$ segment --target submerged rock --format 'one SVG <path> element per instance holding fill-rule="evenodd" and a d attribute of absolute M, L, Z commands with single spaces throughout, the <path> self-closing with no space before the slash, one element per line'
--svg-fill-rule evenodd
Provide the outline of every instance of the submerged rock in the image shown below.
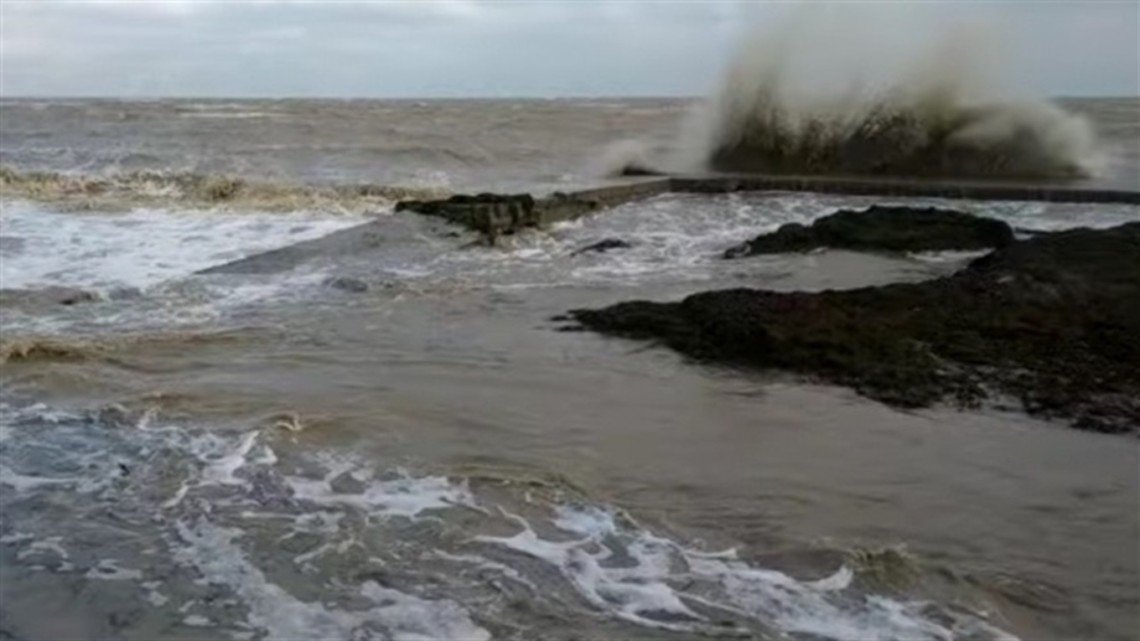
<path fill-rule="evenodd" d="M 139 288 L 127 286 L 118 286 L 107 291 L 106 296 L 108 300 L 132 300 L 140 298 L 143 294 Z"/>
<path fill-rule="evenodd" d="M 356 278 L 346 277 L 333 277 L 324 281 L 324 285 L 331 288 L 351 293 L 363 293 L 369 291 L 369 285 L 364 281 Z"/>
<path fill-rule="evenodd" d="M 624 240 L 611 238 L 602 240 L 598 242 L 585 246 L 574 251 L 570 255 L 573 257 L 590 252 L 603 253 L 612 249 L 621 249 L 633 247 L 632 245 Z"/>
<path fill-rule="evenodd" d="M 98 294 L 77 288 L 58 286 L 51 286 L 37 289 L 0 289 L 0 304 L 7 306 L 17 306 L 30 307 L 60 305 L 72 305 L 99 300 Z"/>
<path fill-rule="evenodd" d="M 654 339 L 697 359 L 792 371 L 827 382 L 850 386 L 865 395 L 899 407 L 923 407 L 945 399 L 969 407 L 994 394 L 1011 395 L 1031 414 L 1069 419 L 1075 427 L 1106 432 L 1140 432 L 1140 222 L 1105 230 L 1079 229 L 1040 236 L 1000 248 L 952 276 L 924 282 L 812 293 L 735 289 L 694 294 L 677 303 L 628 302 L 597 310 L 575 310 L 569 314 L 587 329 L 631 338 Z"/>
<path fill-rule="evenodd" d="M 763 235 L 726 251 L 726 259 L 759 254 L 802 252 L 822 247 L 867 251 L 910 252 L 915 251 L 964 250 L 1004 247 L 1015 241 L 1013 231 L 1005 222 L 955 211 L 930 208 L 873 206 L 863 211 L 842 210 L 814 221 L 809 227 L 794 223 L 782 225 L 776 232 Z"/>

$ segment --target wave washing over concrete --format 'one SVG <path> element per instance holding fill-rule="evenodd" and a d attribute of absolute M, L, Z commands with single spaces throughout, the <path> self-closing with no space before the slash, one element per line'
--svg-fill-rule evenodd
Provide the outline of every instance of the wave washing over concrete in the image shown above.
<path fill-rule="evenodd" d="M 1140 203 L 1140 191 L 1080 188 L 999 182 L 976 182 L 742 174 L 640 179 L 538 198 L 525 194 L 509 195 L 483 194 L 476 196 L 454 196 L 446 200 L 400 202 L 396 207 L 442 218 L 482 233 L 493 243 L 502 235 L 534 228 L 545 228 L 626 203 L 667 193 L 800 192 L 830 193 L 865 196 L 874 195 L 896 198 L 930 198 L 999 201 L 1038 201 L 1068 203 Z M 320 253 L 368 245 L 372 225 L 364 224 L 354 230 L 341 231 L 330 237 L 288 247 L 238 261 L 234 264 L 209 268 L 208 272 L 275 270 Z"/>
<path fill-rule="evenodd" d="M 696 130 L 696 151 L 714 170 L 791 173 L 1010 178 L 1044 178 L 1087 177 L 1101 170 L 1107 160 L 1091 123 L 1044 100 L 1015 93 L 1009 78 L 1001 77 L 1000 35 L 963 26 L 936 40 L 918 42 L 861 9 L 831 6 L 804 8 L 782 24 L 757 34 L 743 47 L 730 66 L 719 92 L 711 99 Z"/>

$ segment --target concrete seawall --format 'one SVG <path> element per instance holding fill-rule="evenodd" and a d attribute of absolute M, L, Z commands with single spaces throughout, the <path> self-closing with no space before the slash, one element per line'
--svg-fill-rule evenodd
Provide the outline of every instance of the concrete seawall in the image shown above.
<path fill-rule="evenodd" d="M 530 227 L 542 227 L 628 202 L 668 192 L 713 193 L 760 191 L 799 191 L 896 197 L 932 197 L 956 199 L 1049 201 L 1055 202 L 1140 204 L 1140 191 L 1098 189 L 1029 183 L 948 181 L 878 178 L 758 175 L 702 175 L 639 179 L 537 198 L 525 194 L 515 195 L 482 194 L 475 196 L 457 196 L 447 200 L 402 202 L 397 208 L 441 217 L 484 233 L 492 238 Z"/>
<path fill-rule="evenodd" d="M 343 255 L 356 253 L 379 247 L 386 241 L 382 227 L 374 220 L 362 224 L 333 232 L 325 236 L 262 252 L 251 256 L 201 270 L 195 273 L 202 274 L 267 274 L 287 271 L 311 260 L 324 256 Z"/>
<path fill-rule="evenodd" d="M 873 195 L 903 197 L 932 197 L 956 199 L 1045 201 L 1051 202 L 1140 204 L 1140 190 L 1099 189 L 1065 185 L 994 181 L 924 180 L 896 178 L 837 177 L 777 175 L 702 175 L 698 176 L 674 176 L 669 178 L 669 190 L 676 192 L 719 193 L 742 191 L 801 191 L 858 195 Z"/>
<path fill-rule="evenodd" d="M 400 202 L 396 208 L 439 217 L 482 233 L 492 242 L 499 236 L 570 220 L 629 202 L 671 192 L 711 194 L 737 192 L 798 191 L 893 197 L 915 197 L 987 200 L 1017 200 L 1080 203 L 1108 203 L 1140 205 L 1140 190 L 1113 190 L 1027 183 L 946 181 L 882 178 L 753 175 L 676 176 L 632 179 L 566 193 L 558 192 L 544 196 L 482 194 L 474 196 L 458 196 L 445 200 Z M 325 236 L 203 270 L 198 273 L 269 273 L 287 270 L 318 256 L 350 254 L 374 248 L 383 243 L 382 232 L 374 221 Z"/>

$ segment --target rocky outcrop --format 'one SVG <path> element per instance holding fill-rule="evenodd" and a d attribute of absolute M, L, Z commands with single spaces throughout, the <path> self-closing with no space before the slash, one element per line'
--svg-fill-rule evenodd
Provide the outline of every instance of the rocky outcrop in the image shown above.
<path fill-rule="evenodd" d="M 656 340 L 696 359 L 792 371 L 821 381 L 850 386 L 862 394 L 896 406 L 920 407 L 947 400 L 970 407 L 989 397 L 1013 397 L 1031 414 L 1068 419 L 1077 428 L 1109 432 L 1140 432 L 1140 222 L 1106 230 L 1080 229 L 1039 236 L 1010 244 L 979 259 L 952 276 L 931 281 L 816 293 L 785 293 L 748 289 L 703 292 L 674 303 L 628 302 L 597 310 L 576 310 L 570 314 L 583 328 L 624 337 Z"/>
<path fill-rule="evenodd" d="M 955 211 L 930 208 L 873 206 L 863 211 L 842 210 L 814 221 L 809 227 L 794 223 L 782 225 L 776 232 L 763 235 L 726 251 L 726 259 L 760 254 L 803 252 L 823 247 L 861 251 L 910 252 L 917 251 L 963 250 L 1004 247 L 1015 241 L 1012 229 L 1004 222 Z"/>

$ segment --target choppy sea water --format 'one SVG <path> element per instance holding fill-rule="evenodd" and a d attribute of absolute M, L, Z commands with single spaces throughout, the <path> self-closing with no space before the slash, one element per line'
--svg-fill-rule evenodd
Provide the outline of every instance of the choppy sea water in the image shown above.
<path fill-rule="evenodd" d="M 622 141 L 635 141 L 652 164 L 669 170 L 692 171 L 687 135 L 700 102 L 691 99 L 411 100 L 81 100 L 47 100 L 6 98 L 0 102 L 0 165 L 18 172 L 46 171 L 93 176 L 120 176 L 138 172 L 162 172 L 165 176 L 226 175 L 289 185 L 300 183 L 350 183 L 452 190 L 553 190 L 596 180 L 605 169 L 607 149 Z M 1062 107 L 1087 119 L 1099 135 L 1106 163 L 1098 175 L 1079 182 L 1091 186 L 1140 189 L 1140 101 L 1134 98 L 1081 98 L 1059 100 Z M 150 190 L 169 188 L 171 181 L 150 181 Z"/>
<path fill-rule="evenodd" d="M 837 209 L 888 201 L 807 194 L 665 195 L 483 248 L 468 233 L 409 213 L 394 214 L 381 197 L 351 208 L 308 197 L 295 207 L 219 206 L 179 197 L 88 203 L 54 194 L 6 196 L 0 218 L 0 287 L 65 285 L 99 292 L 103 300 L 72 306 L 4 306 L 0 403 L 0 631 L 12 638 L 237 639 L 742 638 L 881 639 L 1132 638 L 1140 605 L 1136 443 L 1031 420 L 1011 410 L 898 412 L 841 390 L 802 384 L 790 378 L 694 365 L 664 350 L 583 333 L 560 333 L 551 317 L 573 308 L 638 298 L 667 299 L 720 286 L 818 290 L 934 277 L 958 268 L 971 256 L 945 253 L 888 258 L 833 252 L 738 261 L 718 260 L 723 249 L 788 221 L 806 222 Z M 380 232 L 376 248 L 354 255 L 322 257 L 281 273 L 195 275 L 201 268 L 364 222 Z M 1140 218 L 1136 206 L 921 201 L 1000 217 L 1025 230 L 1109 225 Z M 535 186 L 575 171 L 568 152 L 541 175 L 489 160 L 464 179 Z M 330 176 L 367 180 L 342 170 L 358 160 L 325 149 Z M 606 237 L 629 241 L 629 249 L 571 255 Z M 310 167 L 276 148 L 260 157 L 266 164 L 296 162 L 291 181 Z M 212 134 L 204 156 L 224 157 L 230 135 Z M 119 130 L 93 146 L 131 147 Z M 391 163 L 393 174 L 415 175 L 414 164 Z M 604 102 L 595 109 L 637 118 Z M 187 117 L 212 124 L 230 117 Z"/>

